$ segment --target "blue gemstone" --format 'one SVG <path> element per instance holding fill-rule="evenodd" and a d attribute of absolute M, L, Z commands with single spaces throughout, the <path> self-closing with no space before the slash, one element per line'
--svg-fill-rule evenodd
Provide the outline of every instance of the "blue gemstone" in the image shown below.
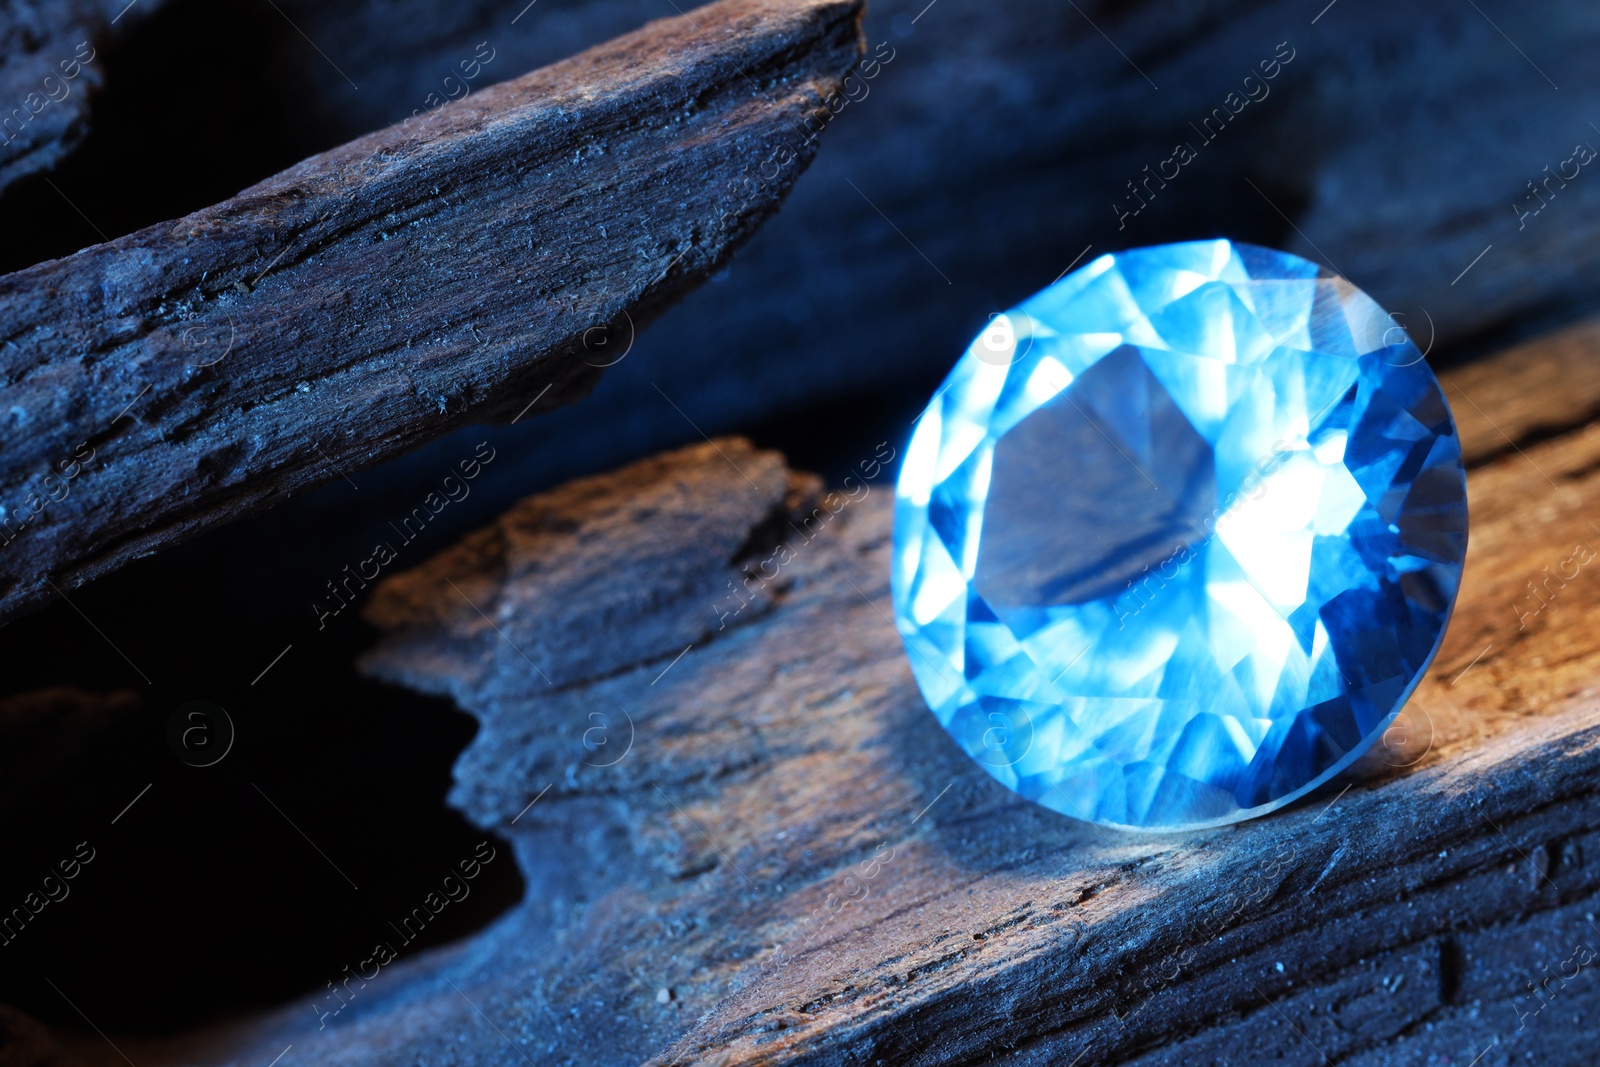
<path fill-rule="evenodd" d="M 941 725 L 991 774 L 1021 795 L 1067 815 L 1126 828 L 1173 829 L 1222 824 L 1262 814 L 1300 797 L 1350 764 L 1388 728 L 1438 649 L 1456 596 L 1467 539 L 1465 479 L 1458 436 L 1439 384 L 1413 344 L 1377 304 L 1345 280 L 1295 256 L 1223 240 L 1162 246 L 1103 256 L 995 319 L 967 350 L 917 424 L 897 485 L 892 583 L 895 612 L 918 684 Z"/>

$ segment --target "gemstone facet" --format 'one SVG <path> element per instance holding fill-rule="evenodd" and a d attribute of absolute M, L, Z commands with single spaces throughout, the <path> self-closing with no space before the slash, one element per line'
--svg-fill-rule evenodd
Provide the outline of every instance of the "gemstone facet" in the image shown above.
<path fill-rule="evenodd" d="M 1467 538 L 1465 479 L 1456 429 L 1437 380 L 1395 320 L 1349 282 L 1299 257 L 1225 240 L 1154 247 L 1100 257 L 993 321 L 968 348 L 918 422 L 897 485 L 892 581 L 895 614 L 920 688 L 941 725 L 991 774 L 1024 797 L 1073 817 L 1126 828 L 1179 829 L 1227 823 L 1277 809 L 1339 773 L 1385 732 L 1437 651 L 1455 600 Z"/>

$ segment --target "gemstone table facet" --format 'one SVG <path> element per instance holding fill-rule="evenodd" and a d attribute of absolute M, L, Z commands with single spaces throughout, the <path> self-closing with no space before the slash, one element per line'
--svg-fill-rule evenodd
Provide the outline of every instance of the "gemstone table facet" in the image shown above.
<path fill-rule="evenodd" d="M 1225 240 L 1162 246 L 1103 256 L 993 320 L 968 349 L 917 423 L 897 485 L 892 584 L 895 613 L 917 682 L 939 722 L 992 775 L 1023 796 L 1070 816 L 1125 828 L 1176 829 L 1222 824 L 1266 813 L 1299 797 L 1347 767 L 1388 728 L 1438 649 L 1455 599 L 1467 540 L 1465 481 L 1456 429 L 1437 380 L 1395 320 L 1349 282 L 1299 257 Z"/>

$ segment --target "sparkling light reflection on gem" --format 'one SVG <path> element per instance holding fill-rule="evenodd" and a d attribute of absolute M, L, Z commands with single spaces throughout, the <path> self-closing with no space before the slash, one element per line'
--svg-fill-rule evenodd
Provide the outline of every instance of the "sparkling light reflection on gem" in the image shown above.
<path fill-rule="evenodd" d="M 1466 543 L 1465 481 L 1454 424 L 1435 377 L 1384 311 L 1351 284 L 1296 256 L 1221 240 L 1162 246 L 1100 257 L 994 321 L 969 347 L 916 427 L 898 483 L 892 581 L 896 617 L 920 688 L 943 727 L 991 774 L 1021 795 L 1068 815 L 1122 827 L 1171 829 L 1227 823 L 1276 809 L 1334 776 L 1383 733 L 1437 650 L 1456 594 Z"/>

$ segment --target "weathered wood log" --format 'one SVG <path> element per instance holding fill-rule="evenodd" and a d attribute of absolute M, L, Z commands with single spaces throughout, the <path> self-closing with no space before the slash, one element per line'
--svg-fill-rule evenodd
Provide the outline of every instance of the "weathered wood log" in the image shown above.
<path fill-rule="evenodd" d="M 1460 360 L 1594 313 L 1600 262 L 1600 184 L 1585 164 L 1576 179 L 1551 178 L 1581 140 L 1600 148 L 1588 102 L 1600 95 L 1600 31 L 1588 0 L 1553 0 L 1525 20 L 1480 1 L 1417 0 L 1401 5 L 1306 4 L 1303 0 L 1214 0 L 1194 6 L 1079 0 L 1074 4 L 1008 0 L 923 4 L 871 6 L 865 24 L 877 76 L 852 82 L 823 152 L 777 216 L 732 262 L 725 280 L 699 289 L 657 322 L 587 406 L 516 427 L 511 455 L 580 454 L 597 470 L 683 443 L 692 431 L 651 385 L 655 383 L 712 435 L 874 396 L 913 409 L 988 317 L 1036 291 L 1079 257 L 1166 241 L 1223 236 L 1283 248 L 1332 265 L 1394 312 L 1434 356 Z M 616 0 L 535 6 L 513 29 L 498 0 L 408 0 L 396 7 L 280 1 L 363 88 L 356 94 L 308 47 L 295 83 L 320 87 L 303 105 L 336 125 L 411 114 L 447 70 L 486 36 L 509 64 L 545 61 L 568 42 L 602 39 L 660 9 L 660 0 Z M 1549 205 L 1521 222 L 1513 207 L 1538 207 L 1531 180 Z M 1179 168 L 1173 155 L 1181 142 L 1198 153 Z"/>
<path fill-rule="evenodd" d="M 569 60 L 475 94 L 423 120 L 378 132 L 308 160 L 218 206 L 0 279 L 0 406 L 6 424 L 0 483 L 0 619 L 187 536 L 421 443 L 473 419 L 517 418 L 582 396 L 613 355 L 598 345 L 609 324 L 639 324 L 703 279 L 766 218 L 815 151 L 821 105 L 860 53 L 860 0 L 726 0 L 687 17 L 661 21 Z"/>
<path fill-rule="evenodd" d="M 0 8 L 0 191 L 25 176 L 52 169 L 75 148 L 87 132 L 91 97 L 105 82 L 98 54 L 115 32 L 123 30 L 160 7 L 163 0 L 144 0 L 136 5 L 125 0 L 19 0 Z"/>
<path fill-rule="evenodd" d="M 1600 940 L 1594 896 L 1600 887 L 1600 650 L 1591 512 L 1600 492 L 1600 323 L 1518 349 L 1444 378 L 1470 459 L 1471 545 L 1460 601 L 1442 653 L 1366 771 L 1278 814 L 1194 835 L 1122 835 L 1076 823 L 1017 799 L 972 763 L 926 712 L 889 619 L 887 582 L 892 490 L 883 450 L 860 458 L 857 479 L 833 494 L 736 438 L 710 442 L 525 500 L 494 525 L 377 589 L 367 615 L 388 633 L 364 664 L 377 677 L 451 696 L 483 723 L 458 765 L 451 802 L 513 843 L 530 888 L 520 908 L 475 939 L 251 1024 L 130 1052 L 139 1063 L 264 1062 L 290 1042 L 300 1063 L 984 1063 L 1008 1053 L 1018 1063 L 1419 1063 L 1588 1062 L 1587 1037 L 1573 1015 L 1600 1010 L 1600 987 L 1577 961 Z"/>
<path fill-rule="evenodd" d="M 719 312 L 719 347 L 805 353 L 851 384 L 867 372 L 887 381 L 928 340 L 937 351 L 955 323 L 971 327 L 1038 288 L 1092 241 L 1097 252 L 1181 238 L 1224 236 L 1272 244 L 1332 262 L 1385 306 L 1403 313 L 1423 346 L 1433 334 L 1451 341 L 1541 311 L 1592 304 L 1598 186 L 1572 157 L 1577 141 L 1600 147 L 1586 104 L 1600 88 L 1600 68 L 1589 62 L 1600 36 L 1584 0 L 1555 0 L 1515 26 L 1489 7 L 1433 0 L 1351 14 L 1340 3 L 1323 14 L 1295 0 L 1223 0 L 1178 10 L 1107 0 L 1041 7 L 1026 0 L 993 0 L 980 9 L 938 3 L 923 16 L 882 5 L 867 14 L 869 43 L 889 42 L 895 55 L 880 77 L 856 86 L 839 117 L 838 147 L 800 193 L 778 232 L 741 260 L 734 283 L 699 297 Z M 404 0 L 403 11 L 284 0 L 284 9 L 341 58 L 362 94 L 328 92 L 309 102 L 328 123 L 370 122 L 387 94 L 389 116 L 408 114 L 502 10 L 495 0 Z M 655 9 L 648 0 L 613 0 L 531 12 L 540 32 L 499 34 L 494 42 L 515 63 L 568 41 L 609 36 Z M 980 311 L 967 310 L 874 204 L 954 282 L 1006 301 Z M 299 75 L 336 89 L 342 79 L 307 48 Z M 686 315 L 672 344 L 686 359 L 707 345 Z M 891 299 L 927 310 L 922 320 L 881 314 Z M 863 349 L 881 353 L 883 368 L 850 358 Z M 816 317 L 789 312 L 797 302 L 831 310 Z M 815 337 L 829 334 L 861 345 L 818 346 Z M 821 389 L 816 373 L 784 381 Z M 1458 275 L 1491 243 L 1495 249 L 1458 281 Z M 775 320 L 796 327 L 793 337 L 770 329 Z"/>

